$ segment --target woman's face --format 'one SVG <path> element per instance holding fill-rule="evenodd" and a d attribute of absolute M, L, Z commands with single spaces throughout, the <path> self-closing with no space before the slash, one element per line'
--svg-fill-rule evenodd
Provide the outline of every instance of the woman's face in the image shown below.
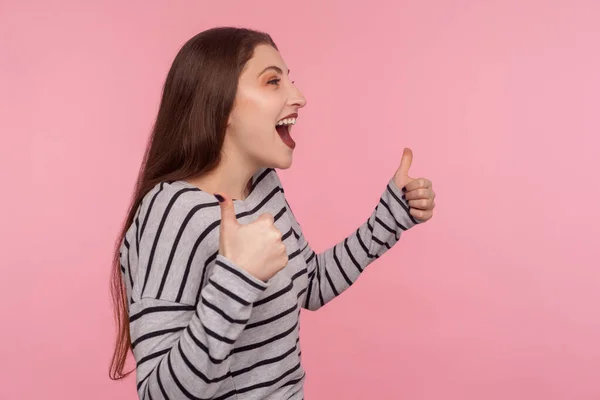
<path fill-rule="evenodd" d="M 292 130 L 292 124 L 276 128 L 278 122 L 284 119 L 290 124 L 290 119 L 297 115 L 299 109 L 305 106 L 306 100 L 290 79 L 288 69 L 281 56 L 276 49 L 268 45 L 258 45 L 254 51 L 254 55 L 248 62 L 239 79 L 238 88 L 233 109 L 229 118 L 225 142 L 225 152 L 230 154 L 254 168 L 267 167 L 284 169 L 291 166 L 294 143 L 289 134 Z"/>

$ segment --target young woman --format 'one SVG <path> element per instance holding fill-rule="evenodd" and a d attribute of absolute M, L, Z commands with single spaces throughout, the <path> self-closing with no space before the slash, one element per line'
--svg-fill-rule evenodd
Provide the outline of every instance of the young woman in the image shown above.
<path fill-rule="evenodd" d="M 317 310 L 347 289 L 367 266 L 395 244 L 403 231 L 431 218 L 435 195 L 429 180 L 408 178 L 412 154 L 406 149 L 397 172 L 391 178 L 371 216 L 346 239 L 321 254 L 313 253 L 287 202 L 276 169 L 290 168 L 295 142 L 290 133 L 306 100 L 290 79 L 289 72 L 269 34 L 241 28 L 215 28 L 200 33 L 185 44 L 176 57 L 165 82 L 161 103 L 128 215 L 115 254 L 112 288 L 119 332 L 109 375 L 114 379 L 123 378 L 126 357 L 131 348 L 136 362 L 138 395 L 143 399 L 302 399 L 304 378 L 299 341 L 299 314 L 301 309 Z"/>

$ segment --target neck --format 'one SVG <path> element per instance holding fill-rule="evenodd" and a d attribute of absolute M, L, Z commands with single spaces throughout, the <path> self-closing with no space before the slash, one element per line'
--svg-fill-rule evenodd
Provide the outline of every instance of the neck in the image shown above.
<path fill-rule="evenodd" d="M 230 158 L 229 159 L 224 155 L 218 166 L 213 170 L 208 173 L 198 177 L 188 179 L 188 182 L 196 186 L 206 193 L 220 193 L 237 200 L 244 200 L 247 196 L 250 190 L 251 178 L 256 173 L 257 168 L 247 166 L 243 163 L 239 163 Z"/>

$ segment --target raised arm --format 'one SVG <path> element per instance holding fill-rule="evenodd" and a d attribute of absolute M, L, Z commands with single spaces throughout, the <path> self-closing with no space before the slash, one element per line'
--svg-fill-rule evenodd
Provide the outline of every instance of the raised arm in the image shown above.
<path fill-rule="evenodd" d="M 346 238 L 331 248 L 318 254 L 313 251 L 305 238 L 299 225 L 296 221 L 301 249 L 308 266 L 308 288 L 304 308 L 317 310 L 351 286 L 368 265 L 387 251 L 398 242 L 403 232 L 431 218 L 435 194 L 431 188 L 431 182 L 425 178 L 414 179 L 407 176 L 412 160 L 412 151 L 405 149 L 400 166 L 388 184 L 374 210 L 367 220 Z"/>
<path fill-rule="evenodd" d="M 400 238 L 402 233 L 418 223 L 409 213 L 409 207 L 407 201 L 403 199 L 401 191 L 392 180 L 388 184 L 377 205 L 369 218 L 350 235 L 334 246 L 318 254 L 313 251 L 301 231 L 299 240 L 308 268 L 308 285 L 306 301 L 303 307 L 312 310 L 317 310 L 351 286 L 368 265 L 392 247 Z"/>

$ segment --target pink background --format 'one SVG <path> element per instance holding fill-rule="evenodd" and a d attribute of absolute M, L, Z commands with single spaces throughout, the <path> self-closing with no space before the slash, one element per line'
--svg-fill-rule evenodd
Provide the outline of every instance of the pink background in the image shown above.
<path fill-rule="evenodd" d="M 293 169 L 281 172 L 288 197 L 314 248 L 321 251 L 341 239 L 367 218 L 399 163 L 404 145 L 414 149 L 412 175 L 430 178 L 438 195 L 435 219 L 405 235 L 398 246 L 370 268 L 351 290 L 318 313 L 303 313 L 302 338 L 309 400 L 316 399 L 600 399 L 600 213 L 598 205 L 600 160 L 600 1 L 340 1 L 266 2 L 16 1 L 0 3 L 0 176 L 2 184 L 1 264 L 0 399 L 136 399 L 133 379 L 114 384 L 106 374 L 114 338 L 108 284 L 112 246 L 121 223 L 170 62 L 183 42 L 204 28 L 230 24 L 259 28 L 272 34 L 308 101 L 295 130 L 298 144 Z"/>

